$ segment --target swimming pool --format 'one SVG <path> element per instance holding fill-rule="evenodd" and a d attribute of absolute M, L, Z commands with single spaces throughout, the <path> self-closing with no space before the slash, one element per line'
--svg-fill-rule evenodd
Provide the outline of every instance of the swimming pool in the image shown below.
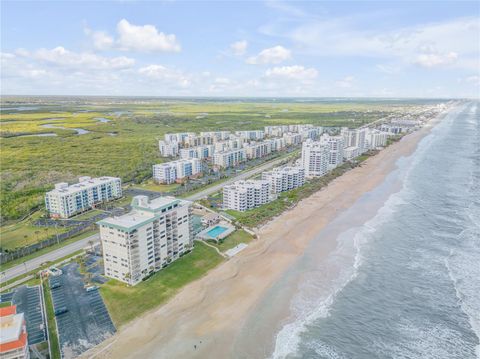
<path fill-rule="evenodd" d="M 215 227 L 208 231 L 207 234 L 209 237 L 213 238 L 217 238 L 219 235 L 228 230 L 229 229 L 221 226 L 215 226 Z"/>

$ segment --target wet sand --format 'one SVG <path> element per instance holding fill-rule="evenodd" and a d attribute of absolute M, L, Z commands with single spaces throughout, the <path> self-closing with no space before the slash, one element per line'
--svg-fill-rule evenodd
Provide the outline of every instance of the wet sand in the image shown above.
<path fill-rule="evenodd" d="M 327 224 L 352 205 L 364 194 L 377 187 L 396 166 L 397 159 L 412 154 L 418 143 L 430 130 L 438 120 L 434 120 L 420 130 L 406 136 L 400 141 L 388 147 L 356 168 L 336 179 L 325 188 L 299 203 L 295 208 L 284 213 L 258 230 L 259 239 L 251 243 L 249 247 L 227 262 L 217 267 L 201 279 L 185 287 L 171 301 L 159 308 L 146 314 L 119 330 L 116 335 L 84 355 L 85 357 L 108 358 L 226 358 L 239 356 L 233 351 L 235 340 L 245 322 L 265 293 L 303 252 L 307 246 Z M 318 260 L 326 259 L 335 249 L 337 244 L 335 238 L 323 241 L 318 254 Z"/>

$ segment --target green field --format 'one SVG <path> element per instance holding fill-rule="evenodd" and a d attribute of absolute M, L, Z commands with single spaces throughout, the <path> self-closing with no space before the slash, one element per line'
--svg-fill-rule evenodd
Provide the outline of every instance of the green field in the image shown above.
<path fill-rule="evenodd" d="M 137 185 L 133 186 L 133 188 L 135 188 L 153 191 L 162 192 L 169 192 L 173 191 L 179 187 L 180 187 L 180 184 L 175 183 L 171 184 L 157 184 L 150 180 L 144 183 Z"/>
<path fill-rule="evenodd" d="M 243 230 L 238 230 L 228 236 L 218 244 L 213 241 L 208 243 L 210 243 L 215 246 L 222 252 L 224 252 L 236 246 L 241 243 L 245 243 L 246 244 L 250 242 L 253 238 L 252 235 L 251 235 Z"/>
<path fill-rule="evenodd" d="M 197 241 L 195 247 L 192 252 L 175 261 L 168 267 L 155 274 L 147 280 L 132 287 L 113 279 L 102 285 L 100 290 L 109 312 L 117 328 L 125 324 L 144 313 L 164 303 L 174 295 L 180 289 L 187 284 L 203 276 L 211 269 L 215 267 L 222 262 L 223 258 L 213 249 Z"/>
<path fill-rule="evenodd" d="M 52 359 L 61 359 L 60 347 L 58 338 L 57 333 L 57 329 L 55 320 L 55 316 L 53 307 L 53 303 L 48 282 L 45 282 L 43 286 L 43 291 L 45 303 L 45 307 L 47 319 L 47 324 L 48 336 L 50 344 Z"/>
<path fill-rule="evenodd" d="M 2 208 L 2 220 L 17 219 L 29 212 L 33 208 L 43 206 L 43 193 L 52 188 L 54 183 L 61 181 L 73 182 L 81 175 L 98 176 L 102 175 L 119 176 L 126 182 L 140 183 L 150 178 L 152 164 L 164 161 L 159 155 L 158 141 L 166 132 L 220 130 L 260 129 L 265 125 L 311 123 L 322 126 L 359 126 L 404 108 L 406 103 L 384 102 L 310 102 L 306 103 L 282 102 L 201 101 L 158 100 L 124 103 L 99 99 L 78 101 L 76 105 L 60 106 L 55 100 L 21 99 L 2 99 L 2 105 L 9 106 L 30 101 L 41 101 L 38 110 L 15 113 L 1 113 L 0 121 L 1 171 L 0 204 Z M 20 137 L 26 135 L 48 133 L 55 133 L 57 137 Z M 91 131 L 87 134 L 77 135 L 74 127 Z M 96 118 L 105 118 L 111 121 L 106 123 L 99 122 Z M 63 129 L 43 127 L 52 124 Z"/>
<path fill-rule="evenodd" d="M 12 250 L 38 242 L 43 240 L 58 233 L 59 234 L 66 232 L 68 229 L 64 227 L 42 227 L 33 225 L 34 221 L 40 217 L 41 212 L 37 211 L 30 217 L 22 221 L 6 225 L 0 227 L 0 243 L 2 250 Z"/>

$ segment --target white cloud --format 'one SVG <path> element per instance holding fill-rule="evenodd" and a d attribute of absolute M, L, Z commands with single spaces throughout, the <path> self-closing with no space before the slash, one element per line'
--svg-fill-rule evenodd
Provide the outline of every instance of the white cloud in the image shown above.
<path fill-rule="evenodd" d="M 232 43 L 230 46 L 230 48 L 234 55 L 239 56 L 244 55 L 246 52 L 248 46 L 248 42 L 246 40 L 243 40 Z"/>
<path fill-rule="evenodd" d="M 27 52 L 23 52 L 23 56 L 32 58 L 41 62 L 42 62 L 63 67 L 83 69 L 123 69 L 132 67 L 135 63 L 135 59 L 128 58 L 123 56 L 110 58 L 97 55 L 96 54 L 87 52 L 77 53 L 67 50 L 63 47 L 60 46 L 53 49 L 40 49 L 31 54 Z"/>
<path fill-rule="evenodd" d="M 458 55 L 454 52 L 450 52 L 446 54 L 428 53 L 418 55 L 414 63 L 415 63 L 423 67 L 433 67 L 440 66 L 449 65 L 456 62 Z"/>
<path fill-rule="evenodd" d="M 353 76 L 347 76 L 342 79 L 338 81 L 334 82 L 337 87 L 346 88 L 351 88 L 355 79 Z"/>
<path fill-rule="evenodd" d="M 174 34 L 166 34 L 160 31 L 153 25 L 134 25 L 125 19 L 121 19 L 117 24 L 116 28 L 118 37 L 115 38 L 106 32 L 102 31 L 94 31 L 86 27 L 84 30 L 85 34 L 91 38 L 94 48 L 98 50 L 102 50 L 117 49 L 123 51 L 154 52 L 178 52 L 182 49 Z"/>
<path fill-rule="evenodd" d="M 272 79 L 294 80 L 306 82 L 309 82 L 316 78 L 318 74 L 317 70 L 313 68 L 305 68 L 304 66 L 295 65 L 291 66 L 274 67 L 269 69 L 265 72 L 265 77 Z"/>
<path fill-rule="evenodd" d="M 147 25 L 139 26 L 129 23 L 126 19 L 122 19 L 117 25 L 117 30 L 119 37 L 117 41 L 119 49 L 127 51 L 133 51 L 154 52 L 158 51 L 173 52 L 177 52 L 181 50 L 181 47 L 174 34 L 167 34 L 158 31 L 156 27 L 152 25 Z"/>
<path fill-rule="evenodd" d="M 399 28 L 392 30 L 367 30 L 362 26 L 357 25 L 369 20 L 363 15 L 349 17 L 317 19 L 310 21 L 305 21 L 292 29 L 283 27 L 280 22 L 269 24 L 268 28 L 272 31 L 269 35 L 284 37 L 296 43 L 299 52 L 317 56 L 346 56 L 375 57 L 399 61 L 405 64 L 434 63 L 440 61 L 435 57 L 444 56 L 453 53 L 457 54 L 458 59 L 455 63 L 455 67 L 472 69 L 472 61 L 480 56 L 480 23 L 477 17 L 464 17 L 442 22 L 430 23 Z M 455 60 L 450 56 L 450 61 Z"/>
<path fill-rule="evenodd" d="M 277 64 L 282 62 L 291 58 L 291 51 L 282 46 L 278 45 L 274 47 L 262 50 L 257 56 L 250 57 L 245 61 L 249 64 Z"/>
<path fill-rule="evenodd" d="M 148 78 L 162 81 L 185 88 L 191 86 L 191 81 L 189 77 L 184 74 L 180 71 L 168 68 L 162 65 L 155 64 L 142 67 L 138 71 L 138 73 Z"/>

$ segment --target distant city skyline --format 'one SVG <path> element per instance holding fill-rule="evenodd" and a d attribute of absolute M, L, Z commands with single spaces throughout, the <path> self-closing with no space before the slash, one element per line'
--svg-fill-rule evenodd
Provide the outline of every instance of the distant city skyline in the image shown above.
<path fill-rule="evenodd" d="M 114 1 L 106 2 L 3 1 L 1 14 L 1 95 L 81 95 L 122 96 L 287 97 L 479 97 L 480 81 L 480 6 L 478 2 L 358 2 L 293 2 L 273 1 L 239 2 L 186 2 L 164 1 L 158 2 Z"/>

